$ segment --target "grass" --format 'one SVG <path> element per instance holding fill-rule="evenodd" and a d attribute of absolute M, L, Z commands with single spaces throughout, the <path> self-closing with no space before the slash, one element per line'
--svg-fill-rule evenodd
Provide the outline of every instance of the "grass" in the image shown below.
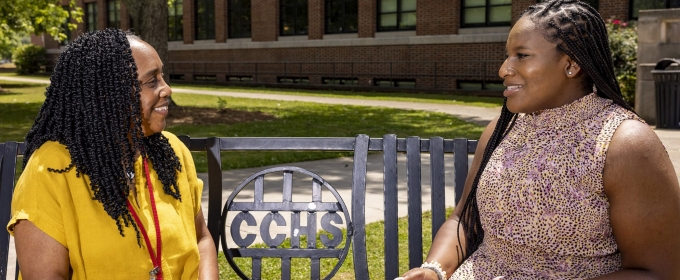
<path fill-rule="evenodd" d="M 174 88 L 223 91 L 248 92 L 290 95 L 315 96 L 327 97 L 373 100 L 383 100 L 409 102 L 446 104 L 452 104 L 483 107 L 490 108 L 502 106 L 503 99 L 498 97 L 481 97 L 475 96 L 455 95 L 448 93 L 413 93 L 391 92 L 355 91 L 350 89 L 344 90 L 338 90 L 332 89 L 326 90 L 304 89 L 292 89 L 270 88 L 262 86 L 257 87 L 213 85 L 205 85 L 185 84 L 176 82 L 171 86 Z"/>
<path fill-rule="evenodd" d="M 370 279 L 384 279 L 384 224 L 381 220 L 366 225 L 366 236 L 368 267 Z M 399 269 L 400 273 L 408 271 L 408 226 L 407 217 L 398 219 L 399 229 L 398 233 L 399 239 Z M 281 279 L 281 263 L 279 259 L 265 258 L 262 262 L 262 279 Z M 292 259 L 291 264 L 291 273 L 292 279 L 310 279 L 310 261 L 305 259 Z M 432 241 L 431 212 L 423 212 L 423 260 L 429 251 Z M 352 248 L 350 252 L 333 279 L 354 279 L 354 266 Z M 239 279 L 237 275 L 229 265 L 221 251 L 218 257 L 218 262 L 220 273 L 220 279 Z M 337 265 L 337 260 L 321 259 L 321 277 L 325 276 Z M 236 263 L 247 276 L 251 276 L 251 261 L 247 258 L 237 258 Z M 288 238 L 277 248 L 290 248 L 290 239 Z M 265 244 L 254 244 L 251 248 L 266 248 Z M 317 233 L 317 248 L 325 248 L 318 238 Z M 449 208 L 445 211 L 448 217 L 454 208 Z M 343 248 L 346 240 L 344 240 L 338 247 Z M 304 244 L 303 239 L 307 236 L 302 236 L 300 244 Z M 343 228 L 343 236 L 347 233 Z"/>
<path fill-rule="evenodd" d="M 483 128 L 475 124 L 467 123 L 447 114 L 432 112 L 373 107 L 334 105 L 289 101 L 278 101 L 177 93 L 172 96 L 176 103 L 184 107 L 211 108 L 216 109 L 226 102 L 226 107 L 233 110 L 260 112 L 273 116 L 272 120 L 230 124 L 180 124 L 168 125 L 166 129 L 178 135 L 189 135 L 193 137 L 225 136 L 272 137 L 352 137 L 361 133 L 374 137 L 381 137 L 385 134 L 395 134 L 400 137 L 415 135 L 425 138 L 440 136 L 447 138 L 463 137 L 477 139 L 481 134 Z M 0 142 L 9 141 L 22 141 L 31 126 L 44 99 L 45 85 L 20 82 L 0 81 L 0 86 L 7 91 L 0 94 L 0 137 Z M 347 153 L 331 152 L 266 152 L 260 153 L 231 152 L 223 154 L 223 169 L 234 169 L 347 156 Z M 196 155 L 196 165 L 198 172 L 207 172 L 206 156 Z"/>
<path fill-rule="evenodd" d="M 490 108 L 502 106 L 503 99 L 499 97 L 485 97 L 458 95 L 447 93 L 411 93 L 389 92 L 354 91 L 350 89 L 344 90 L 287 89 L 279 88 L 270 88 L 262 86 L 255 87 L 228 85 L 194 84 L 190 84 L 178 82 L 172 82 L 172 88 L 203 90 L 220 91 L 247 92 L 270 94 L 293 95 L 342 98 L 373 100 L 382 100 L 425 103 L 450 104 L 473 106 Z M 0 76 L 25 77 L 45 80 L 49 80 L 49 76 L 41 75 L 20 76 L 15 73 L 0 73 Z"/>

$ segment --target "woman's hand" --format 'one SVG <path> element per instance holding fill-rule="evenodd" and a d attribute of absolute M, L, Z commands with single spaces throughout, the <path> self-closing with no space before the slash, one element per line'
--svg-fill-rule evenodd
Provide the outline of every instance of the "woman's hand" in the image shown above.
<path fill-rule="evenodd" d="M 396 278 L 395 280 L 399 279 L 408 280 L 439 280 L 438 276 L 433 270 L 424 268 L 414 268 L 404 274 L 400 277 Z"/>

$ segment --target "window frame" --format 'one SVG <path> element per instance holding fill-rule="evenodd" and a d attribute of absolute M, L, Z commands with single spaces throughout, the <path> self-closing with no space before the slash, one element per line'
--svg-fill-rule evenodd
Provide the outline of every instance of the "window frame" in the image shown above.
<path fill-rule="evenodd" d="M 358 33 L 358 0 L 325 0 L 324 13 L 324 34 L 339 34 L 354 33 Z M 330 15 L 330 7 L 333 2 L 342 2 L 342 14 L 339 21 L 342 22 L 341 31 L 329 31 Z M 354 23 L 356 30 L 347 30 L 349 25 L 349 21 L 347 15 L 347 2 L 355 2 L 356 9 L 354 17 L 356 21 Z"/>
<path fill-rule="evenodd" d="M 227 11 L 228 19 L 228 38 L 252 38 L 252 1 L 250 0 L 247 8 L 244 8 L 243 5 L 237 7 L 234 3 L 234 1 L 244 1 L 242 0 L 228 0 L 228 7 Z M 243 13 L 247 13 L 248 22 L 241 17 Z M 239 30 L 235 30 L 236 26 L 241 28 Z"/>
<path fill-rule="evenodd" d="M 309 9 L 308 11 L 309 0 L 283 0 L 279 0 L 279 36 L 294 36 L 309 35 Z M 294 23 L 293 28 L 293 34 L 284 34 L 284 21 L 287 19 L 283 16 L 285 15 L 286 6 L 292 7 L 295 12 L 295 16 L 293 20 Z M 304 6 L 304 10 L 308 12 L 303 17 L 307 20 L 302 21 L 305 23 L 305 31 L 298 33 L 297 31 L 299 26 L 297 25 L 298 21 L 303 16 L 299 14 L 300 9 L 296 7 L 301 7 Z M 300 4 L 301 1 L 304 1 L 304 4 Z M 287 4 L 286 1 L 291 1 Z"/>
<path fill-rule="evenodd" d="M 491 5 L 490 2 L 492 0 L 485 0 L 485 6 L 479 6 L 465 7 L 465 0 L 460 0 L 460 24 L 461 28 L 476 27 L 490 27 L 507 26 L 511 26 L 512 18 L 512 13 L 510 16 L 510 20 L 506 22 L 489 22 L 489 14 L 492 7 L 496 7 L 509 6 L 512 10 L 512 1 L 508 4 L 499 4 Z M 476 8 L 480 8 L 485 7 L 485 19 L 484 23 L 477 23 L 469 24 L 465 23 L 465 11 L 467 7 L 467 9 Z"/>
<path fill-rule="evenodd" d="M 107 0 L 106 3 L 107 28 L 120 28 L 121 18 L 120 20 L 121 0 Z M 111 6 L 111 5 L 113 4 L 114 5 L 113 10 Z M 114 20 L 112 21 L 112 11 Z"/>
<path fill-rule="evenodd" d="M 194 0 L 194 24 L 195 40 L 215 40 L 215 5 L 214 0 Z M 205 13 L 203 14 L 199 14 L 199 2 L 203 2 L 206 6 Z M 201 34 L 199 28 L 205 28 L 206 36 L 198 36 Z"/>
<path fill-rule="evenodd" d="M 183 0 L 171 0 L 173 3 L 173 5 L 168 5 L 168 41 L 183 41 Z M 171 29 L 170 21 L 174 21 L 174 30 Z M 174 8 L 174 15 L 170 15 L 170 10 Z M 173 31 L 175 36 L 171 36 L 172 32 Z M 181 13 L 178 15 L 178 11 Z"/>
<path fill-rule="evenodd" d="M 97 2 L 88 2 L 90 3 L 85 3 L 85 19 L 86 17 L 85 26 L 85 31 L 88 32 L 92 32 L 98 29 L 97 10 Z M 93 13 L 90 13 L 90 7 L 92 7 Z"/>
<path fill-rule="evenodd" d="M 397 0 L 397 12 L 381 12 L 381 2 L 385 0 L 378 0 L 376 6 L 377 15 L 376 18 L 376 31 L 379 32 L 402 31 L 409 31 L 416 30 L 417 22 L 417 17 L 416 20 L 416 25 L 411 26 L 407 27 L 399 27 L 399 23 L 401 20 L 402 14 L 407 13 L 417 13 L 417 0 L 416 3 L 416 7 L 414 10 L 402 11 L 402 0 Z M 395 28 L 386 28 L 381 26 L 381 16 L 388 14 L 397 14 L 396 24 L 397 23 Z"/>
<path fill-rule="evenodd" d="M 638 17 L 633 17 L 634 11 L 634 2 L 637 0 L 630 0 L 629 3 L 629 20 L 633 20 L 637 21 L 639 17 L 639 10 L 638 13 Z M 671 0 L 663 0 L 664 2 L 664 7 L 660 8 L 663 9 L 669 9 L 674 7 L 671 7 Z M 680 8 L 680 6 L 676 7 L 674 8 Z"/>

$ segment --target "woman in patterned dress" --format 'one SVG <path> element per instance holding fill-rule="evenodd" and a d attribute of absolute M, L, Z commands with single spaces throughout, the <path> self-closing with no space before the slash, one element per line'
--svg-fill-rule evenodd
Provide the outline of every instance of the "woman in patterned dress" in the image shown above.
<path fill-rule="evenodd" d="M 506 101 L 500 117 L 491 122 L 482 134 L 461 200 L 454 212 L 437 233 L 426 261 L 421 268 L 415 268 L 404 274 L 403 279 L 515 279 L 680 279 L 680 187 L 670 159 L 658 137 L 623 100 L 613 69 L 604 21 L 595 9 L 577 0 L 553 0 L 533 5 L 525 11 L 510 32 L 506 46 L 508 56 L 498 72 L 504 80 Z"/>

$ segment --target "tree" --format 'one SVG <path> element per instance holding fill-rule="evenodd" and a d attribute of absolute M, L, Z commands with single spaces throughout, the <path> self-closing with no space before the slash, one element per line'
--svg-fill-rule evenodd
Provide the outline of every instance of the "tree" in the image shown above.
<path fill-rule="evenodd" d="M 631 24 L 615 19 L 609 19 L 606 25 L 609 36 L 609 42 L 612 54 L 612 59 L 615 72 L 624 100 L 630 105 L 634 107 L 635 101 L 637 58 L 637 40 L 638 34 L 636 24 Z"/>
<path fill-rule="evenodd" d="M 75 0 L 70 1 L 71 12 L 65 10 L 60 4 L 61 0 L 23 0 L 19 1 L 5 0 L 0 0 L 0 53 L 7 54 L 10 48 L 16 47 L 16 37 L 29 34 L 41 34 L 46 33 L 53 37 L 58 41 L 66 39 L 66 28 L 72 30 L 76 28 L 76 24 L 68 23 L 65 27 L 64 23 L 71 17 L 78 22 L 82 22 L 82 9 L 76 7 Z"/>
<path fill-rule="evenodd" d="M 134 32 L 157 51 L 164 65 L 168 66 L 168 0 L 122 0 L 123 4 L 126 8 L 132 19 L 134 28 Z"/>
<path fill-rule="evenodd" d="M 71 13 L 60 6 L 61 0 L 24 0 L 20 1 L 0 0 L 0 40 L 7 40 L 17 34 L 41 34 L 46 33 L 53 37 L 58 41 L 66 40 L 66 30 L 64 28 L 64 22 L 67 22 L 70 16 L 78 22 L 82 22 L 82 9 L 76 7 L 75 0 L 70 0 Z M 68 23 L 68 29 L 72 30 L 76 28 L 76 24 Z"/>
<path fill-rule="evenodd" d="M 168 0 L 121 0 L 132 18 L 134 29 L 133 31 L 156 50 L 165 68 L 169 65 L 168 56 Z M 171 106 L 177 106 L 177 105 L 170 97 Z M 166 83 L 170 79 L 166 77 Z M 164 73 L 167 73 L 164 68 Z"/>

